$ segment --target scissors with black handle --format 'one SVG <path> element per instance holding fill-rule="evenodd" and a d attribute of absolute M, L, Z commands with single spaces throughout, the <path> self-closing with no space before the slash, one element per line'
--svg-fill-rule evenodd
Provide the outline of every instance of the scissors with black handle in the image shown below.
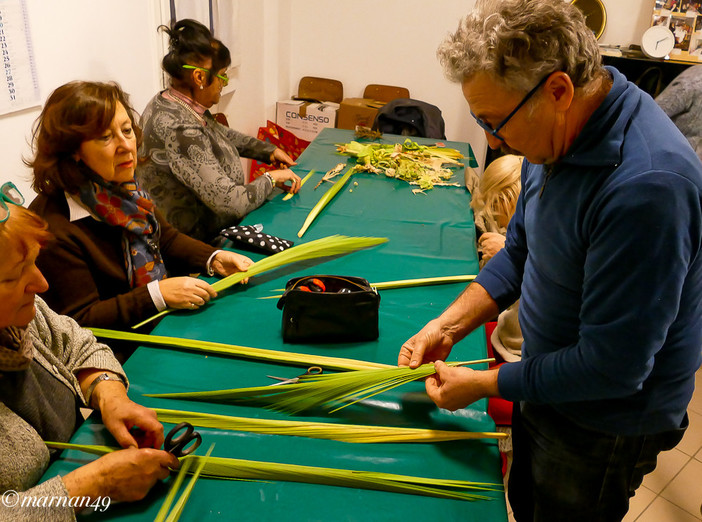
<path fill-rule="evenodd" d="M 285 378 L 268 375 L 266 377 L 278 380 L 279 382 L 269 385 L 274 386 L 286 384 L 298 383 L 302 377 L 310 375 L 318 375 L 323 373 L 323 369 L 319 366 L 313 366 L 308 368 L 306 372 L 296 377 L 290 378 Z"/>
<path fill-rule="evenodd" d="M 178 458 L 191 454 L 199 447 L 202 442 L 201 435 L 195 431 L 193 425 L 187 422 L 181 422 L 171 429 L 165 439 L 164 444 L 164 449 Z"/>

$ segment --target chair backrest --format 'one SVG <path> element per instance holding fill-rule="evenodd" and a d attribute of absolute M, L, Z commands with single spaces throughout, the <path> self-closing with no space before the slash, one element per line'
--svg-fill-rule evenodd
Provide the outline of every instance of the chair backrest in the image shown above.
<path fill-rule="evenodd" d="M 213 116 L 216 121 L 226 127 L 229 127 L 227 116 L 224 113 L 220 112 L 218 113 L 214 113 Z"/>
<path fill-rule="evenodd" d="M 445 132 L 445 124 L 439 108 L 423 101 L 406 98 L 398 98 L 388 103 L 379 109 L 373 124 L 373 129 L 384 133 L 442 139 L 446 139 Z"/>
<path fill-rule="evenodd" d="M 368 99 L 386 102 L 389 102 L 398 98 L 410 98 L 409 89 L 402 87 L 373 84 L 368 84 L 364 91 L 363 98 Z"/>
<path fill-rule="evenodd" d="M 340 81 L 331 79 L 305 76 L 300 79 L 297 96 L 293 98 L 314 102 L 323 102 L 327 101 L 331 102 L 340 103 L 343 98 L 343 85 Z"/>

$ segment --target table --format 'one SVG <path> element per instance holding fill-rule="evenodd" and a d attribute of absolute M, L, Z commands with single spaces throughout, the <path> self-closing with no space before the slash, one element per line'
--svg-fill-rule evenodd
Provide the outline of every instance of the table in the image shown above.
<path fill-rule="evenodd" d="M 464 287 L 458 284 L 381 291 L 380 338 L 374 342 L 312 345 L 287 345 L 281 339 L 281 314 L 274 299 L 258 299 L 277 294 L 290 277 L 315 274 L 359 275 L 373 282 L 413 278 L 477 273 L 478 265 L 469 196 L 464 187 L 440 187 L 416 196 L 405 182 L 365 173 L 356 174 L 299 240 L 296 235 L 308 212 L 328 187 L 313 188 L 324 172 L 348 158 L 335 154 L 333 144 L 353 140 L 353 132 L 326 128 L 301 156 L 295 169 L 303 177 L 311 168 L 317 171 L 296 197 L 284 202 L 281 194 L 245 218 L 243 224 L 264 224 L 264 232 L 300 242 L 335 234 L 380 236 L 390 238 L 384 245 L 336 258 L 296 265 L 256 276 L 247 286 L 237 286 L 199 311 L 172 313 L 159 324 L 153 333 L 256 347 L 344 357 L 394 364 L 401 344 L 448 305 Z M 423 520 L 506 520 L 506 507 L 501 493 L 493 493 L 494 501 L 469 502 L 374 491 L 286 482 L 261 483 L 199 479 L 186 508 L 183 519 L 265 521 L 295 520 L 314 521 Z M 495 440 L 448 442 L 432 444 L 355 444 L 305 438 L 200 429 L 206 449 L 214 441 L 216 456 L 497 483 L 502 483 L 499 454 Z M 130 397 L 147 406 L 234 415 L 284 419 L 290 416 L 254 407 L 141 397 L 143 393 L 207 390 L 261 385 L 271 382 L 265 375 L 296 376 L 300 368 L 141 346 L 124 366 L 131 380 Z M 486 413 L 486 399 L 456 413 L 440 410 L 425 396 L 423 383 L 411 383 L 326 417 L 298 416 L 313 421 L 494 431 L 494 424 Z M 168 487 L 160 484 L 143 502 L 113 506 L 100 519 L 153 520 Z M 487 351 L 482 327 L 456 346 L 450 360 L 482 359 Z M 114 444 L 100 424 L 89 419 L 72 438 L 77 443 Z M 46 472 L 46 477 L 65 473 L 92 458 L 70 450 Z M 445 143 L 469 156 L 473 154 L 466 143 Z M 396 142 L 405 138 L 385 135 L 384 139 Z M 462 184 L 462 168 L 454 176 Z M 415 139 L 423 145 L 433 140 Z"/>

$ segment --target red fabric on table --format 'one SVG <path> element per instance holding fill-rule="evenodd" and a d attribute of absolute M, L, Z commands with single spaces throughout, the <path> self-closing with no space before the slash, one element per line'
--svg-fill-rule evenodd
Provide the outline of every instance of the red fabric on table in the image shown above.
<path fill-rule="evenodd" d="M 311 142 L 299 138 L 289 131 L 268 120 L 266 127 L 260 127 L 258 131 L 257 138 L 270 143 L 287 153 L 295 161 L 306 148 Z M 273 165 L 253 160 L 251 164 L 249 180 L 252 181 L 267 171 L 279 169 L 279 165 Z"/>
<path fill-rule="evenodd" d="M 488 413 L 493 419 L 498 426 L 511 426 L 512 413 L 513 403 L 504 399 L 496 397 L 493 397 L 488 399 Z M 493 332 L 497 325 L 497 322 L 487 322 L 485 326 L 488 357 L 497 359 L 496 361 L 489 364 L 489 368 L 497 368 L 505 363 L 500 356 L 494 352 L 491 342 L 491 337 Z"/>

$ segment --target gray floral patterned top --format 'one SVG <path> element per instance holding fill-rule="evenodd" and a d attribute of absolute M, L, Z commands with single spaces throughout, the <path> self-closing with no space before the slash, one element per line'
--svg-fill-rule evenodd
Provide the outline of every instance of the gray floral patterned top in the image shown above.
<path fill-rule="evenodd" d="M 141 118 L 140 125 L 143 130 L 143 142 L 139 151 L 140 158 L 147 158 L 138 168 L 136 175 L 142 186 L 150 195 L 169 223 L 185 234 L 204 241 L 211 241 L 222 228 L 236 224 L 248 213 L 263 204 L 273 188 L 267 177 L 261 177 L 247 184 L 240 157 L 245 157 L 268 163 L 275 146 L 228 128 L 216 122 L 208 110 L 202 118 L 185 106 L 165 98 L 160 92 L 148 104 Z"/>
<path fill-rule="evenodd" d="M 672 81 L 660 95 L 656 98 L 656 102 L 673 121 L 678 128 L 688 140 L 700 159 L 702 158 L 702 65 L 696 65 L 687 68 Z"/>

